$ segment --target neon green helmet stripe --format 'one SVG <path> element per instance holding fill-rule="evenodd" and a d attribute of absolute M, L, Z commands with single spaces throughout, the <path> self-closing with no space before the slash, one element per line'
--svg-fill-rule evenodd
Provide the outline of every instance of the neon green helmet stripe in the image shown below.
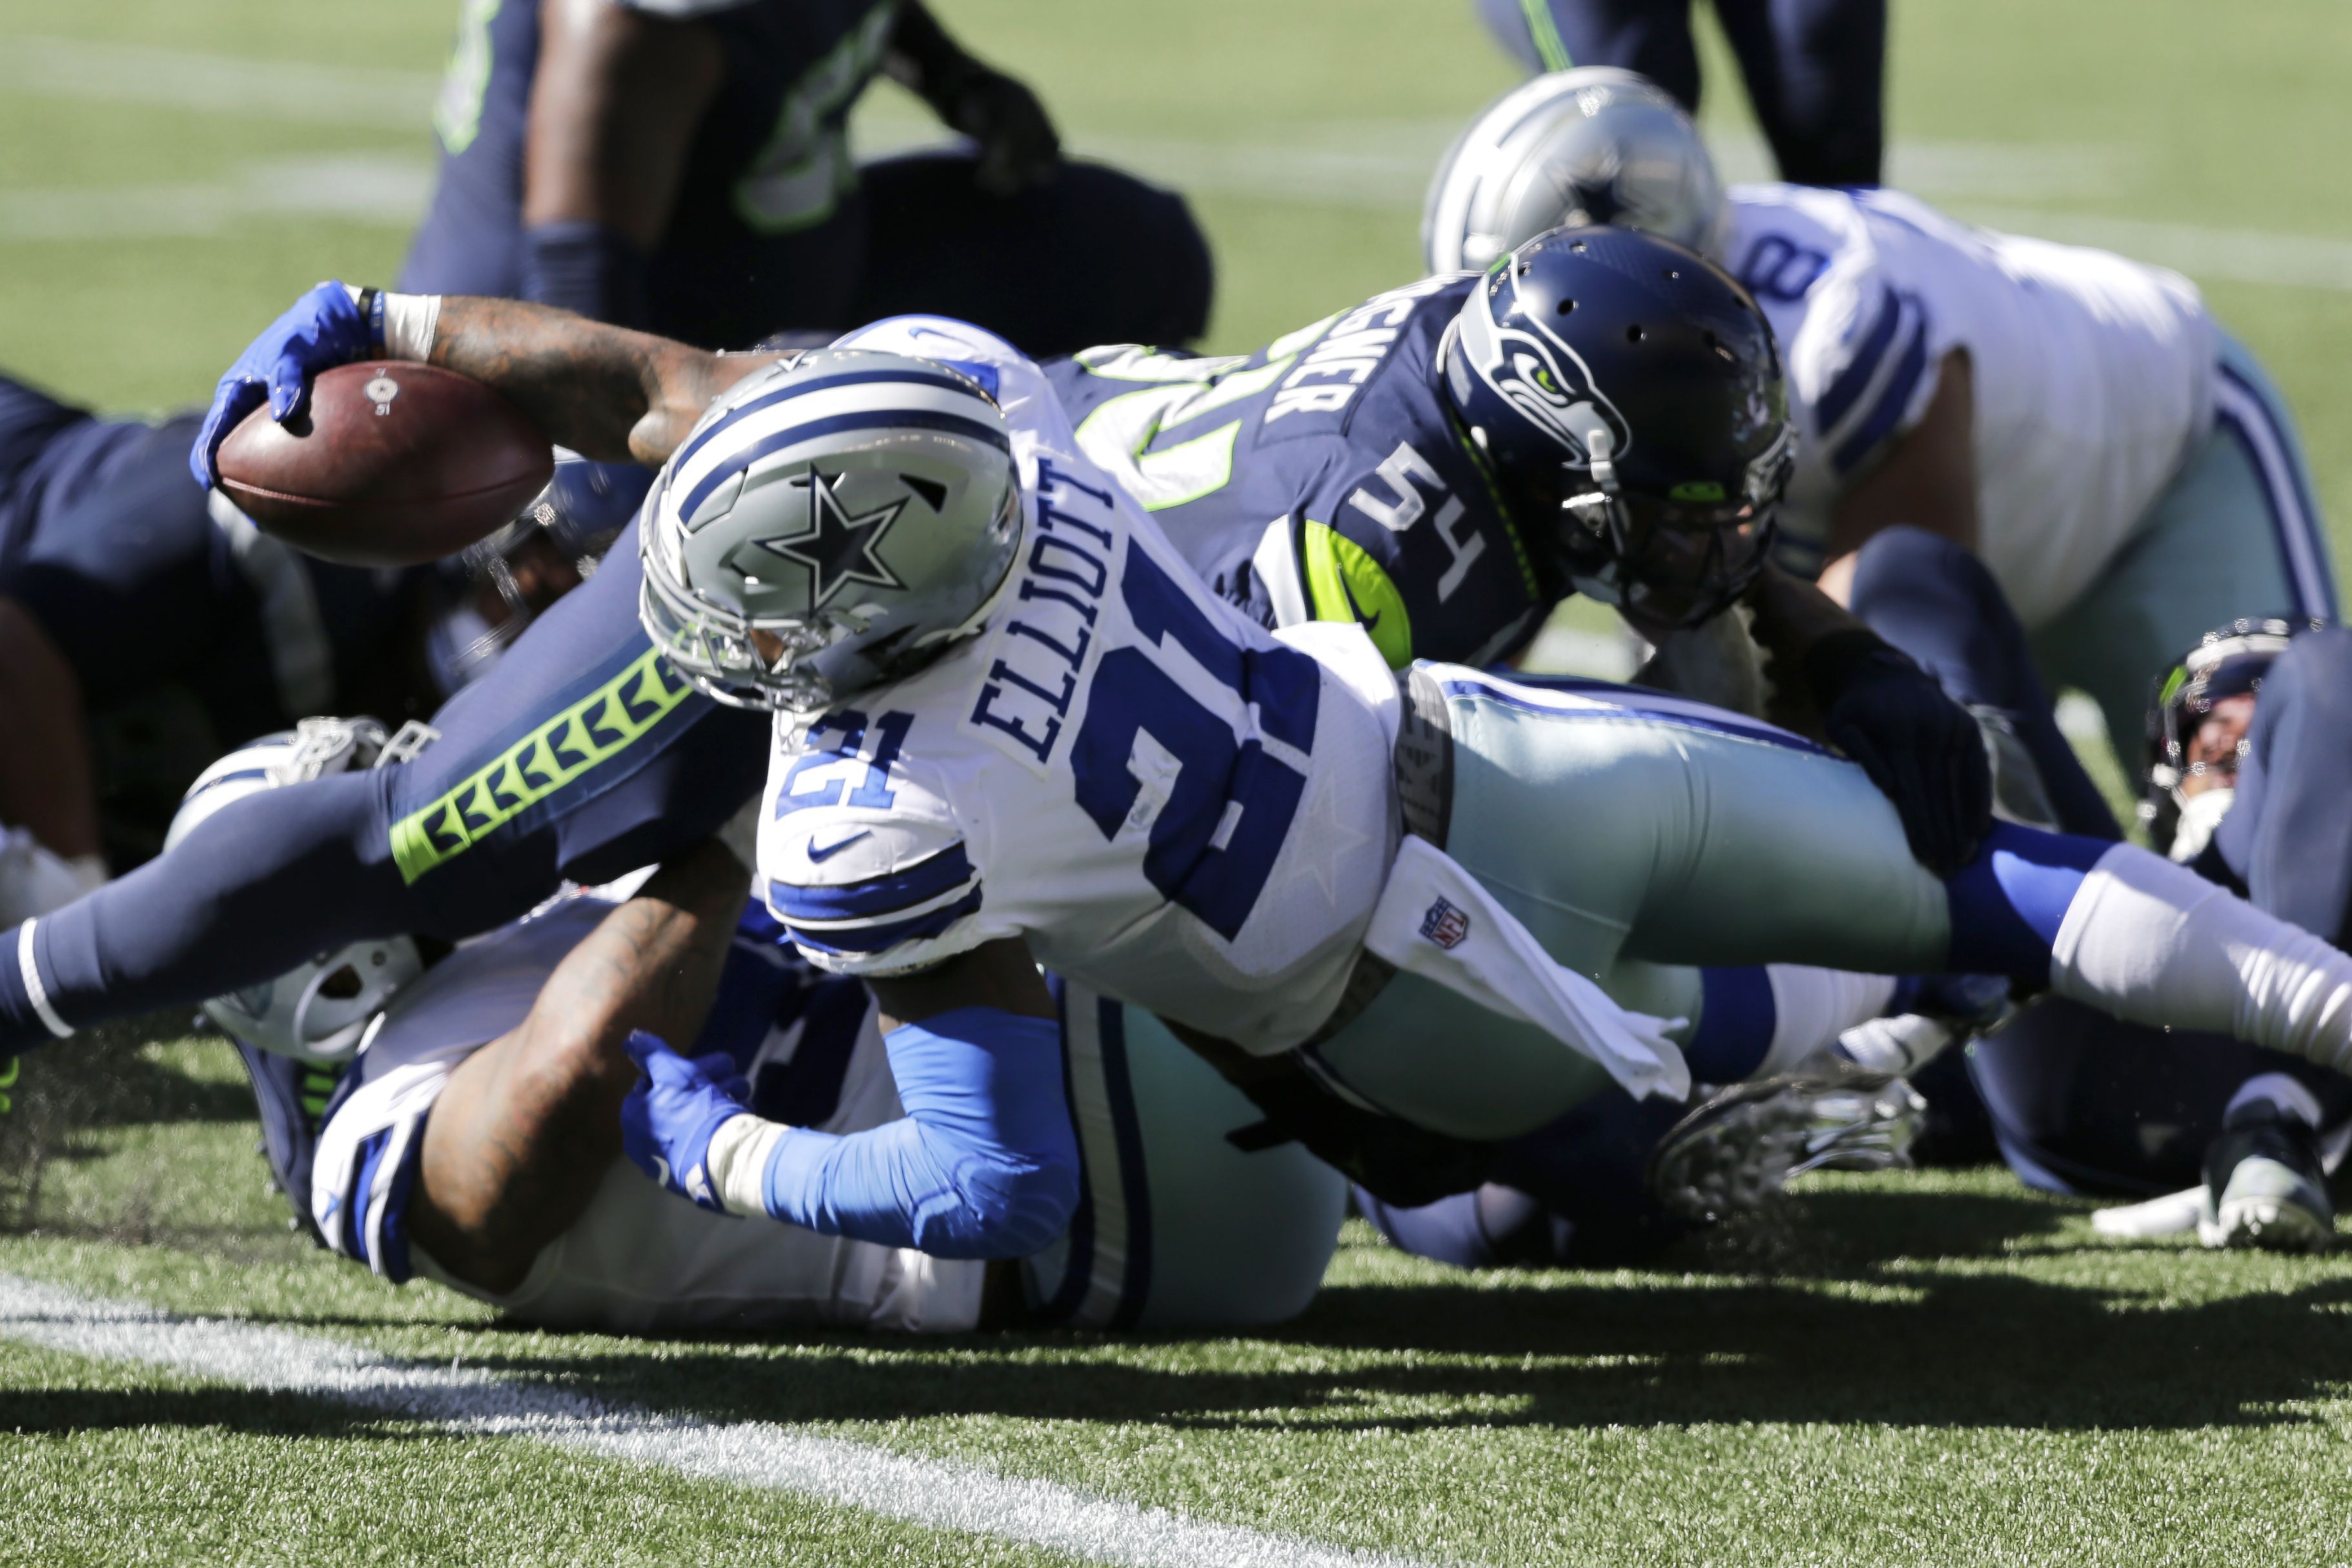
<path fill-rule="evenodd" d="M 1527 21 L 1531 39 L 1547 71 L 1562 71 L 1572 68 L 1574 63 L 1560 37 L 1546 0 L 1520 0 L 1521 8 Z"/>

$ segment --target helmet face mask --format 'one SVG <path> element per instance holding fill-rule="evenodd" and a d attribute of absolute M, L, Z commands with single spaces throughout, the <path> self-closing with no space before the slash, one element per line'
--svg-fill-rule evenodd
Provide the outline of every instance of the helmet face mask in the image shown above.
<path fill-rule="evenodd" d="M 709 411 L 665 470 L 646 501 L 639 538 L 645 574 L 639 613 L 648 633 L 685 678 L 721 703 L 808 716 L 860 689 L 913 673 L 982 622 L 1009 578 L 1021 532 L 1018 484 L 1001 416 L 984 389 L 952 368 L 905 356 L 861 350 L 824 350 L 775 367 L 741 383 Z"/>
<path fill-rule="evenodd" d="M 425 972 L 426 966 L 419 944 L 408 936 L 354 942 L 323 953 L 281 976 L 204 1001 L 202 1010 L 217 1026 L 247 1047 L 323 1067 L 339 1065 L 355 1055 L 394 997 Z M 262 737 L 215 761 L 191 785 L 165 838 L 166 854 L 221 808 L 255 794 L 335 774 L 387 765 L 415 755 L 401 744 L 410 732 L 391 737 L 373 718 L 304 718 L 294 731 Z"/>
<path fill-rule="evenodd" d="M 1711 619 L 1744 595 L 1764 568 L 1777 525 L 1770 504 L 1685 508 L 1593 491 L 1570 497 L 1560 506 L 1559 550 L 1577 590 L 1598 601 L 1614 604 L 1647 630 L 1685 630 Z"/>
<path fill-rule="evenodd" d="M 2224 809 L 2216 801 L 2192 806 L 2199 796 L 2233 791 L 2238 767 L 2248 749 L 2243 735 L 2228 755 L 2206 760 L 2194 756 L 2200 730 L 2222 705 L 2258 695 L 2271 666 L 2294 636 L 2321 623 L 2269 618 L 2242 619 L 2207 633 L 2157 685 L 2147 716 L 2147 747 L 2143 797 L 2137 812 L 2159 851 L 2169 852 L 2187 816 L 2197 817 L 2207 837 Z"/>
<path fill-rule="evenodd" d="M 321 955 L 286 975 L 205 1002 L 201 1010 L 225 1032 L 256 1049 L 318 1066 L 337 1066 L 355 1056 L 394 996 L 425 973 L 424 960 L 415 941 L 405 936 L 356 943 Z"/>

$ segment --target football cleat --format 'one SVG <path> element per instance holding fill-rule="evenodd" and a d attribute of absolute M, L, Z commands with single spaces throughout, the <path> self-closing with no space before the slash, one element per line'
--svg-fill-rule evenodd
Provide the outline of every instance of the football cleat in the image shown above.
<path fill-rule="evenodd" d="M 2209 1248 L 2255 1248 L 2277 1251 L 2321 1251 L 2334 1245 L 2335 1215 L 2314 1129 L 2299 1118 L 2284 1115 L 2268 1102 L 2256 1101 L 2231 1113 L 2206 1154 L 2204 1200 L 2197 1228 L 2200 1241 Z"/>
<path fill-rule="evenodd" d="M 1743 1082 L 1717 1091 L 1668 1131 L 1651 1157 L 1647 1181 L 1653 1196 L 1676 1218 L 1708 1223 L 1762 1207 L 1796 1176 L 1816 1169 L 1877 1170 L 1910 1168 L 1910 1149 L 1927 1110 L 1925 1102 L 1902 1078 L 1826 1063 L 1821 1070 Z"/>
<path fill-rule="evenodd" d="M 2135 1204 L 2097 1210 L 2092 1216 L 2093 1229 L 2101 1236 L 2117 1239 L 2155 1239 L 2194 1232 L 2204 1212 L 2206 1193 L 2202 1185 Z"/>
<path fill-rule="evenodd" d="M 233 1040 L 254 1092 L 263 1136 L 257 1150 L 270 1170 L 269 1189 L 287 1197 L 293 1212 L 290 1226 L 325 1245 L 311 1217 L 311 1172 L 320 1134 L 346 1072 L 343 1065 L 311 1062 Z"/>

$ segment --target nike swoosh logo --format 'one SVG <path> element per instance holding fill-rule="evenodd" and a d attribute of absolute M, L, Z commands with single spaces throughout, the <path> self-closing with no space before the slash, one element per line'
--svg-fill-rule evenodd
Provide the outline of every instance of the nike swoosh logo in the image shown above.
<path fill-rule="evenodd" d="M 807 858 L 814 862 L 820 862 L 828 859 L 848 846 L 870 836 L 870 830 L 862 830 L 847 837 L 824 848 L 819 848 L 814 835 L 811 836 L 806 851 Z"/>
<path fill-rule="evenodd" d="M 1375 612 L 1367 617 L 1363 612 L 1346 578 L 1343 574 L 1339 579 L 1339 585 L 1352 616 L 1361 624 L 1368 633 L 1378 625 L 1383 612 Z"/>

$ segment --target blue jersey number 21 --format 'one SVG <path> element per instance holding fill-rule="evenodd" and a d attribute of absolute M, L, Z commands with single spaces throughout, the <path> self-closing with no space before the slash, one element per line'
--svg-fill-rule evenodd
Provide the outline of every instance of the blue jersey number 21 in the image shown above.
<path fill-rule="evenodd" d="M 1269 754 L 1257 737 L 1241 738 L 1232 720 L 1194 698 L 1143 649 L 1131 646 L 1111 650 L 1100 662 L 1071 756 L 1077 802 L 1110 839 L 1137 809 L 1150 776 L 1162 799 L 1151 821 L 1143 869 L 1152 886 L 1230 941 L 1235 937 L 1263 891 L 1307 783 L 1298 770 Z M 1141 550 L 1129 547 L 1122 574 L 1120 593 L 1140 636 L 1167 648 L 1180 647 L 1245 705 L 1255 704 L 1263 734 L 1304 753 L 1312 747 L 1320 689 L 1319 667 L 1296 649 L 1239 647 Z"/>

